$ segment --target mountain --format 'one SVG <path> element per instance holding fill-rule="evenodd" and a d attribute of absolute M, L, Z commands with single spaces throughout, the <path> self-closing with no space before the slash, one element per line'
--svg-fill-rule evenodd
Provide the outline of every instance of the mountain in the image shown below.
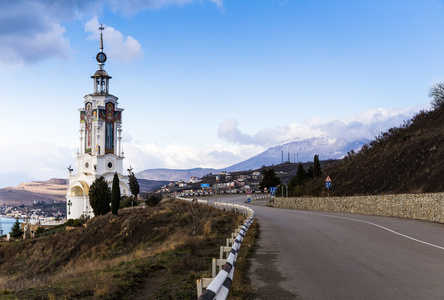
<path fill-rule="evenodd" d="M 138 177 L 138 181 L 140 189 L 140 193 L 151 193 L 161 188 L 161 186 L 166 185 L 170 183 L 170 181 L 162 181 L 150 180 L 139 178 Z"/>
<path fill-rule="evenodd" d="M 359 149 L 365 144 L 366 140 L 352 142 L 348 142 L 344 140 L 329 138 L 325 136 L 321 136 L 308 139 L 288 141 L 276 146 L 272 147 L 261 153 L 249 159 L 226 168 L 225 170 L 233 172 L 233 171 L 252 170 L 260 168 L 264 165 L 268 166 L 282 163 L 282 160 L 287 162 L 290 155 L 290 162 L 301 161 L 302 162 L 313 161 L 314 155 L 318 153 L 321 160 L 336 159 L 342 158 L 344 156 L 351 150 L 357 151 Z"/>
<path fill-rule="evenodd" d="M 149 169 L 139 172 L 135 174 L 137 178 L 150 180 L 163 181 L 178 181 L 180 180 L 189 181 L 191 177 L 201 177 L 207 174 L 212 173 L 216 173 L 219 171 L 215 169 L 205 168 L 201 168 L 187 169 L 181 170 L 160 168 L 158 169 Z"/>
<path fill-rule="evenodd" d="M 231 171 L 229 172 L 259 169 L 264 165 L 269 166 L 282 163 L 282 151 L 284 162 L 288 161 L 288 153 L 290 153 L 290 161 L 294 162 L 297 160 L 302 162 L 313 161 L 314 155 L 319 154 L 321 160 L 336 159 L 341 158 L 347 154 L 351 150 L 357 151 L 366 141 L 347 142 L 344 140 L 333 139 L 323 136 L 309 139 L 288 141 L 276 146 L 272 147 L 261 153 L 251 158 L 244 161 L 222 169 L 200 168 L 180 170 L 170 169 L 150 169 L 142 171 L 136 174 L 137 178 L 161 181 L 178 181 L 180 180 L 189 181 L 191 177 L 199 177 L 211 173 L 217 173 L 220 171 Z"/>
<path fill-rule="evenodd" d="M 36 181 L 23 183 L 15 187 L 11 187 L 0 189 L 0 201 L 1 203 L 17 205 L 21 204 L 30 205 L 35 201 L 42 201 L 48 203 L 66 201 L 67 181 L 66 179 L 52 179 L 47 181 Z"/>
<path fill-rule="evenodd" d="M 0 189 L 0 203 L 15 205 L 25 204 L 26 205 L 31 205 L 34 201 L 50 203 L 55 202 L 66 202 L 66 196 L 68 181 L 67 179 L 58 179 L 54 178 L 47 181 L 33 181 L 20 184 L 14 187 L 9 187 Z M 157 181 L 138 178 L 141 193 L 150 193 L 158 190 L 161 186 L 169 183 L 169 181 Z"/>

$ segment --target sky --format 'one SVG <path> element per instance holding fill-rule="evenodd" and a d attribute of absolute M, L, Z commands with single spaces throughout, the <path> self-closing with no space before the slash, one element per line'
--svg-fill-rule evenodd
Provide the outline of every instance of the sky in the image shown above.
<path fill-rule="evenodd" d="M 285 141 L 322 136 L 349 141 L 372 138 L 380 132 L 401 124 L 423 109 L 429 109 L 428 90 L 434 84 L 444 80 L 444 0 L 422 0 L 359 1 L 351 0 L 107 0 L 0 0 L 0 91 L 1 95 L 0 168 L 0 187 L 13 186 L 25 181 L 68 177 L 68 165 L 76 166 L 76 156 L 79 146 L 79 108 L 83 107 L 83 96 L 94 91 L 91 77 L 98 68 L 95 57 L 99 49 L 99 25 L 103 24 L 104 51 L 108 58 L 104 67 L 110 76 L 110 93 L 119 98 L 119 107 L 123 109 L 123 149 L 125 153 L 124 167 L 131 165 L 136 173 L 145 169 L 162 168 L 185 169 L 199 167 L 223 168 L 247 159 Z"/>

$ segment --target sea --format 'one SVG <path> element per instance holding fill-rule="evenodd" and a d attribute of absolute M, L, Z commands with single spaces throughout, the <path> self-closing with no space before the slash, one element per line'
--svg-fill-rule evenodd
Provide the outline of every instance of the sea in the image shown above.
<path fill-rule="evenodd" d="M 3 234 L 11 233 L 10 232 L 12 227 L 16 220 L 17 219 L 13 218 L 0 217 L 1 226 L 0 230 L 3 230 Z M 23 221 L 23 220 L 19 220 L 21 224 Z"/>

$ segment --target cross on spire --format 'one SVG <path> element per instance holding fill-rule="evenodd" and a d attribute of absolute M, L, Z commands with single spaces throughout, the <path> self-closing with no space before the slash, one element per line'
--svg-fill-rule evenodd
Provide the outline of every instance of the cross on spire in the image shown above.
<path fill-rule="evenodd" d="M 100 32 L 101 30 L 100 35 L 100 52 L 103 52 L 103 31 L 105 28 L 102 23 L 99 28 Z"/>

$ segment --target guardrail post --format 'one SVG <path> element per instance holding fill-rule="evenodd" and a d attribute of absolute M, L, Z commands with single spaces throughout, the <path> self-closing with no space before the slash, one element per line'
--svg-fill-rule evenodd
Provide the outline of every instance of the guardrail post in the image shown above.
<path fill-rule="evenodd" d="M 248 228 L 254 219 L 254 212 L 251 208 L 243 206 L 223 203 L 214 203 L 203 200 L 195 199 L 187 199 L 176 197 L 179 199 L 200 204 L 205 204 L 221 210 L 232 211 L 246 215 L 248 218 L 244 223 L 238 226 L 234 233 L 232 233 L 232 238 L 227 238 L 227 246 L 220 246 L 220 259 L 213 258 L 212 263 L 212 278 L 203 278 L 196 281 L 198 300 L 211 299 L 225 300 L 229 291 L 233 277 L 234 267 L 239 249 L 243 239 L 245 236 Z M 223 257 L 224 251 L 228 257 L 225 260 Z M 217 267 L 219 267 L 219 273 L 217 273 Z M 204 287 L 207 290 L 203 291 Z M 237 234 L 236 238 L 233 237 Z"/>
<path fill-rule="evenodd" d="M 203 279 L 198 279 L 196 283 L 197 283 L 197 296 L 200 297 L 200 296 L 203 292 L 203 289 L 208 287 L 212 281 L 214 279 L 212 278 L 201 278 Z"/>
<path fill-rule="evenodd" d="M 214 258 L 212 260 L 212 278 L 215 278 L 217 273 L 216 269 L 217 267 L 217 260 L 218 259 Z"/>
<path fill-rule="evenodd" d="M 224 246 L 220 246 L 220 257 L 218 258 L 223 259 L 224 257 L 224 253 L 226 254 L 225 257 L 226 258 L 228 257 L 228 253 L 232 250 L 230 249 L 232 248 Z"/>

